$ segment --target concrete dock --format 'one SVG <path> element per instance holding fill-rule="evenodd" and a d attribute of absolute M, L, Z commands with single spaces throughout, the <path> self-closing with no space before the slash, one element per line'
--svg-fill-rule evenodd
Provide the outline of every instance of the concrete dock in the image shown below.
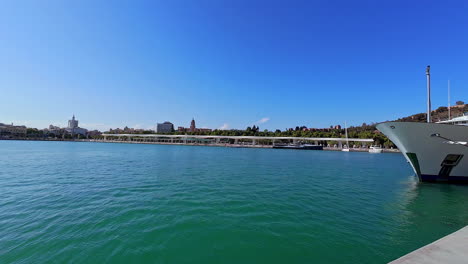
<path fill-rule="evenodd" d="M 468 263 L 468 226 L 463 228 L 432 243 L 414 251 L 400 258 L 389 263 L 391 264 L 442 264 L 464 264 Z"/>

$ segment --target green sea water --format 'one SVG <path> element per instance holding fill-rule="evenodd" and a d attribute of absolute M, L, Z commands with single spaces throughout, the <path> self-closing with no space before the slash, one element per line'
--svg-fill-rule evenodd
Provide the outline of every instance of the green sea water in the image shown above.
<path fill-rule="evenodd" d="M 152 145 L 59 142 L 0 141 L 0 263 L 357 263 L 385 263 L 459 229 L 468 224 L 468 186 L 418 183 L 412 171 L 401 154 L 381 154 L 261 149 Z"/>

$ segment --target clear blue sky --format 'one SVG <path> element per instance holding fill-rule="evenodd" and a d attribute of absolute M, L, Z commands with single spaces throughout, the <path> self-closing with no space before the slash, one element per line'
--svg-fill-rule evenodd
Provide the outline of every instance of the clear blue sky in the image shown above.
<path fill-rule="evenodd" d="M 124 126 L 148 128 L 167 120 L 178 126 L 189 126 L 191 118 L 195 118 L 199 127 L 220 128 L 242 128 L 257 123 L 261 129 L 281 129 L 303 125 L 311 127 L 325 127 L 346 122 L 351 125 L 389 120 L 425 111 L 425 66 L 431 64 L 434 107 L 447 104 L 447 79 L 451 80 L 453 102 L 457 100 L 468 101 L 468 1 L 313 1 L 193 0 L 177 1 L 84 1 L 20 1 L 2 1 L 0 12 L 0 122 L 21 124 L 42 129 L 50 124 L 65 125 L 72 114 L 76 115 L 82 127 L 101 130 Z"/>

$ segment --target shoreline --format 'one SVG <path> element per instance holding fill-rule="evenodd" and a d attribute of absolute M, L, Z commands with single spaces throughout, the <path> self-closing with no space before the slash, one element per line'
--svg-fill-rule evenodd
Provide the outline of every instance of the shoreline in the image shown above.
<path fill-rule="evenodd" d="M 182 143 L 160 142 L 145 142 L 139 141 L 117 140 L 105 140 L 83 139 L 74 139 L 76 140 L 68 139 L 8 139 L 0 138 L 0 140 L 10 141 L 44 141 L 67 142 L 83 142 L 106 143 L 134 144 L 166 145 L 192 146 L 222 147 L 235 148 L 254 148 L 273 149 L 273 145 L 262 145 L 258 144 L 254 145 L 242 144 L 228 144 L 212 143 L 208 144 L 192 143 Z M 368 152 L 369 148 L 350 148 L 350 152 Z M 341 148 L 336 147 L 323 147 L 323 151 L 341 151 Z M 397 149 L 383 149 L 382 153 L 402 153 Z M 320 151 L 319 149 L 315 151 Z"/>

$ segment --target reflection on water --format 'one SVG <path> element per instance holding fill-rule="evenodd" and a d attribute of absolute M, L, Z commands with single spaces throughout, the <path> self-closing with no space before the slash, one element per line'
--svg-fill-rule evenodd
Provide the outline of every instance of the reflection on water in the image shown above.
<path fill-rule="evenodd" d="M 397 204 L 399 214 L 395 215 L 394 222 L 399 227 L 391 229 L 389 245 L 402 255 L 425 245 L 457 230 L 468 224 L 468 191 L 468 186 L 464 185 L 441 184 L 429 183 L 418 183 L 416 176 L 411 176 L 411 180 L 405 183 L 407 187 L 401 192 L 401 198 Z"/>

